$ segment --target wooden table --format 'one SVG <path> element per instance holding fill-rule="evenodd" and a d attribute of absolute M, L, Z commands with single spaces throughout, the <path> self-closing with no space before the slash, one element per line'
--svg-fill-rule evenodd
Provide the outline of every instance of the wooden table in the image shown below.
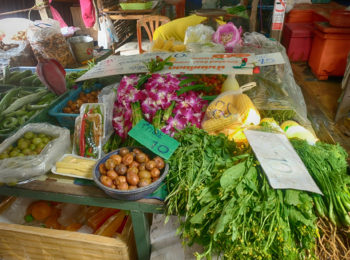
<path fill-rule="evenodd" d="M 121 201 L 109 197 L 100 189 L 94 186 L 82 186 L 73 184 L 61 183 L 49 180 L 41 181 L 36 180 L 25 184 L 17 185 L 12 187 L 4 186 L 0 186 L 0 195 L 22 197 L 26 197 L 36 199 L 79 204 L 84 205 L 105 207 L 125 210 L 129 210 L 132 218 L 133 227 L 137 251 L 139 260 L 149 259 L 151 251 L 150 238 L 150 225 L 146 215 L 149 213 L 163 213 L 163 204 L 161 201 L 154 199 L 144 199 L 137 201 Z"/>

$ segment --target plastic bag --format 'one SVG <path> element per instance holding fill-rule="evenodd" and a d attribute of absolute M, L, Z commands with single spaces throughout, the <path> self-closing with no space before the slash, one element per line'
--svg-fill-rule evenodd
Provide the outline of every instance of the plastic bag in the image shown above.
<path fill-rule="evenodd" d="M 74 67 L 76 63 L 73 56 L 69 46 L 61 32 L 59 24 L 57 21 L 50 19 L 41 21 L 43 20 L 36 21 L 28 27 L 27 33 L 27 37 L 30 43 L 35 55 L 38 59 L 42 58 L 51 58 L 55 59 L 64 67 Z"/>
<path fill-rule="evenodd" d="M 287 55 L 283 46 L 278 42 L 268 39 L 264 35 L 255 32 L 251 33 L 244 33 L 243 44 L 239 51 L 245 53 L 265 54 L 270 53 L 281 52 L 285 62 L 285 64 L 281 64 L 269 66 L 264 66 L 260 67 L 260 73 L 252 75 L 235 75 L 239 83 L 244 82 L 254 81 L 257 83 L 257 87 L 245 93 L 252 99 L 252 100 L 261 113 L 262 117 L 273 117 L 280 123 L 286 120 L 294 119 L 303 125 L 307 125 L 308 123 L 306 105 L 300 88 L 295 82 L 292 69 Z"/>
<path fill-rule="evenodd" d="M 187 50 L 193 53 L 225 53 L 225 49 L 224 45 L 220 44 L 212 43 L 190 43 L 186 45 Z"/>
<path fill-rule="evenodd" d="M 0 182 L 7 183 L 14 183 L 25 180 L 47 173 L 52 167 L 58 158 L 59 158 L 70 148 L 70 133 L 68 129 L 44 123 L 34 123 L 30 124 L 27 124 L 13 135 L 0 144 L 0 153 L 4 152 L 9 146 L 13 144 L 27 132 L 42 133 L 56 138 L 51 140 L 44 148 L 39 155 L 9 158 L 0 160 Z"/>
<path fill-rule="evenodd" d="M 106 137 L 109 137 L 114 131 L 112 123 L 113 114 L 114 102 L 116 99 L 117 90 L 119 86 L 119 82 L 105 87 L 103 88 L 98 96 L 98 101 L 99 103 L 103 103 L 105 107 L 105 133 L 105 138 L 103 139 L 107 139 Z M 104 144 L 106 140 L 103 140 Z"/>
<path fill-rule="evenodd" d="M 229 136 L 233 134 L 241 128 L 252 124 L 257 126 L 260 122 L 260 115 L 258 111 L 249 97 L 242 92 L 255 86 L 255 83 L 249 83 L 236 90 L 225 91 L 221 94 L 214 100 L 210 103 L 206 111 L 205 116 L 202 122 L 202 128 L 208 132 L 212 134 L 216 134 L 223 133 Z"/>
<path fill-rule="evenodd" d="M 184 44 L 193 43 L 207 43 L 212 41 L 212 37 L 215 32 L 212 28 L 212 27 L 201 24 L 199 24 L 195 26 L 189 26 L 186 31 L 184 40 Z"/>
<path fill-rule="evenodd" d="M 84 112 L 77 117 L 75 123 L 74 137 L 73 150 L 73 154 L 89 158 L 97 159 L 101 158 L 102 150 L 102 141 L 103 131 L 102 118 L 101 114 L 95 113 Z"/>
<path fill-rule="evenodd" d="M 102 46 L 105 49 L 110 49 L 110 48 L 113 43 L 114 42 L 118 42 L 119 40 L 117 35 L 114 29 L 113 23 L 107 15 L 104 15 L 99 17 L 100 29 L 98 32 L 98 46 Z"/>
<path fill-rule="evenodd" d="M 186 51 L 186 47 L 183 43 L 179 41 L 169 40 L 164 40 L 160 38 L 158 38 L 150 44 L 150 52 L 182 52 Z"/>

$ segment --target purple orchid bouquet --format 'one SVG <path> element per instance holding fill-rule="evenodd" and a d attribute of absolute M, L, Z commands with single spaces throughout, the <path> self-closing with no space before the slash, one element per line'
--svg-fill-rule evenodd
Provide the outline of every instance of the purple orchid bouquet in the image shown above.
<path fill-rule="evenodd" d="M 172 136 L 176 131 L 184 128 L 188 124 L 193 124 L 200 128 L 207 104 L 209 103 L 201 98 L 200 94 L 190 90 L 183 93 L 183 91 L 179 92 L 180 88 L 180 78 L 171 74 L 152 74 L 148 79 L 141 89 L 138 89 L 138 84 L 140 77 L 136 75 L 124 76 L 120 83 L 117 94 L 117 98 L 114 105 L 113 118 L 113 125 L 117 134 L 124 139 L 127 137 L 127 134 L 134 125 L 143 118 L 147 121 L 153 124 L 154 127 Z"/>

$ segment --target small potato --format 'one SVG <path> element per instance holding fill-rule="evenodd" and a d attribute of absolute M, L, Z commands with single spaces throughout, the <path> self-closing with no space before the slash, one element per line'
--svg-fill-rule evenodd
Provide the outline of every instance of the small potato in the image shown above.
<path fill-rule="evenodd" d="M 140 164 L 136 161 L 133 161 L 129 166 L 129 168 L 138 168 Z"/>
<path fill-rule="evenodd" d="M 116 185 L 114 184 L 112 184 L 111 188 L 116 189 Z"/>
<path fill-rule="evenodd" d="M 118 174 L 113 170 L 109 170 L 107 173 L 107 175 L 110 179 L 115 180 L 118 176 Z"/>
<path fill-rule="evenodd" d="M 141 179 L 138 184 L 139 187 L 144 187 L 150 184 L 151 183 L 151 179 Z"/>
<path fill-rule="evenodd" d="M 115 171 L 120 175 L 124 175 L 126 174 L 127 170 L 128 169 L 126 165 L 122 164 L 119 164 L 121 165 L 117 165 L 115 168 Z"/>
<path fill-rule="evenodd" d="M 165 164 L 163 159 L 158 156 L 153 159 L 156 163 L 156 168 L 158 168 L 160 170 L 164 168 Z"/>
<path fill-rule="evenodd" d="M 137 186 L 129 185 L 128 189 L 131 190 L 137 189 Z"/>
<path fill-rule="evenodd" d="M 73 103 L 72 99 L 71 101 L 70 99 L 67 104 L 69 106 L 71 106 Z"/>
<path fill-rule="evenodd" d="M 102 184 L 108 187 L 112 187 L 113 183 L 112 178 L 111 180 L 108 176 L 104 176 L 104 175 L 100 177 L 100 180 Z"/>
<path fill-rule="evenodd" d="M 118 165 L 122 162 L 122 157 L 120 155 L 116 154 L 113 155 L 109 158 L 113 160 L 114 160 L 117 166 Z"/>
<path fill-rule="evenodd" d="M 67 107 L 63 108 L 63 113 L 72 113 L 72 109 L 70 107 Z"/>
<path fill-rule="evenodd" d="M 139 178 L 137 174 L 130 172 L 128 172 L 126 176 L 127 181 L 129 185 L 136 186 L 139 182 Z"/>
<path fill-rule="evenodd" d="M 140 163 L 144 163 L 146 160 L 146 155 L 145 154 L 141 152 L 142 153 L 137 153 L 136 156 L 136 161 Z"/>
<path fill-rule="evenodd" d="M 138 174 L 139 171 L 138 168 L 134 167 L 130 168 L 127 170 L 127 173 Z"/>
<path fill-rule="evenodd" d="M 102 164 L 99 165 L 99 170 L 100 174 L 105 175 L 107 174 L 107 170 L 105 166 L 106 165 L 102 163 Z"/>
<path fill-rule="evenodd" d="M 122 190 L 128 190 L 129 187 L 127 183 L 125 182 L 121 183 L 117 186 L 117 189 Z"/>
<path fill-rule="evenodd" d="M 115 161 L 111 159 L 107 159 L 105 163 L 105 167 L 109 170 L 110 170 L 114 169 L 116 165 Z"/>
<path fill-rule="evenodd" d="M 124 147 L 125 148 L 121 148 L 119 152 L 120 156 L 122 156 L 122 157 L 129 153 L 129 150 L 128 149 Z"/>
<path fill-rule="evenodd" d="M 138 168 L 140 170 L 138 171 L 146 170 L 146 165 L 145 167 L 146 164 L 145 163 L 141 163 Z"/>
<path fill-rule="evenodd" d="M 127 182 L 127 180 L 125 176 L 118 176 L 116 180 L 117 185 L 119 185 L 124 182 Z"/>
<path fill-rule="evenodd" d="M 152 182 L 154 182 L 158 180 L 160 178 L 158 177 L 156 178 L 152 178 Z"/>
<path fill-rule="evenodd" d="M 135 154 L 138 154 L 143 152 L 139 149 L 137 148 L 134 148 L 133 151 Z"/>
<path fill-rule="evenodd" d="M 130 165 L 133 161 L 133 154 L 131 153 L 127 153 L 129 154 L 124 155 L 122 159 L 123 164 L 126 165 Z"/>
<path fill-rule="evenodd" d="M 148 163 L 146 162 L 150 161 L 150 159 L 148 155 L 144 155 L 146 156 L 146 158 L 145 162 Z"/>
<path fill-rule="evenodd" d="M 147 170 L 151 170 L 156 167 L 156 162 L 152 160 L 148 161 L 146 164 L 146 168 Z"/>
<path fill-rule="evenodd" d="M 142 179 L 150 179 L 151 177 L 151 173 L 149 171 L 145 170 L 141 171 L 139 173 L 139 178 Z"/>
<path fill-rule="evenodd" d="M 153 168 L 150 173 L 151 173 L 151 177 L 154 178 L 158 178 L 160 175 L 160 170 L 157 168 Z"/>

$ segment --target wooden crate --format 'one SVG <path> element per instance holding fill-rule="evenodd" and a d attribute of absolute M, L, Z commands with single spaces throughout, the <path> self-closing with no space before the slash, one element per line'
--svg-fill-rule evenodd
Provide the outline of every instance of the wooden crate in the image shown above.
<path fill-rule="evenodd" d="M 0 223 L 0 259 L 13 260 L 29 259 L 32 260 L 52 259 L 69 260 L 117 260 L 137 259 L 134 236 L 130 217 L 121 235 L 116 238 L 105 237 L 96 235 L 67 231 L 42 228 L 13 224 Z"/>

